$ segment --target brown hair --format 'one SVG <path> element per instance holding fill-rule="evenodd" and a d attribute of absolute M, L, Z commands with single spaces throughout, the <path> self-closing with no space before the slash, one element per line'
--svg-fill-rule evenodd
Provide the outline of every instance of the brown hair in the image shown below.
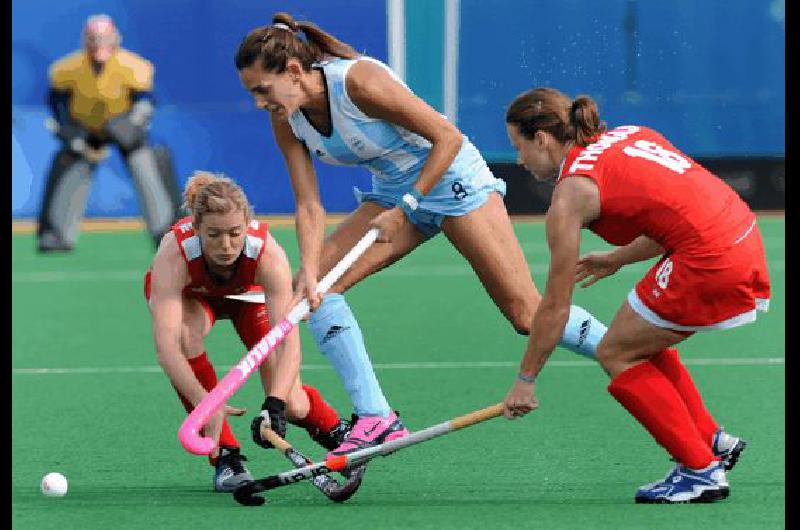
<path fill-rule="evenodd" d="M 195 171 L 191 178 L 187 182 L 184 193 L 184 207 L 190 211 L 193 219 L 193 223 L 197 228 L 202 221 L 203 215 L 207 213 L 222 214 L 239 210 L 243 211 L 247 222 L 252 218 L 252 209 L 243 191 L 235 182 L 221 174 L 216 174 L 205 171 Z"/>
<path fill-rule="evenodd" d="M 265 71 L 273 73 L 285 72 L 287 61 L 291 58 L 299 60 L 304 70 L 309 72 L 311 65 L 327 56 L 333 56 L 350 59 L 360 56 L 352 47 L 324 31 L 312 22 L 304 21 L 295 21 L 291 15 L 279 11 L 273 18 L 273 25 L 260 27 L 253 30 L 243 39 L 235 55 L 235 63 L 237 70 L 250 67 L 258 60 Z M 290 28 L 276 27 L 274 24 L 282 24 Z M 299 32 L 304 33 L 305 39 L 300 38 Z"/>
<path fill-rule="evenodd" d="M 509 107 L 506 114 L 506 122 L 517 126 L 521 134 L 531 140 L 537 131 L 541 130 L 549 133 L 562 144 L 572 139 L 578 146 L 585 146 L 591 143 L 591 139 L 607 130 L 606 124 L 600 120 L 597 105 L 591 97 L 582 95 L 573 100 L 558 90 L 547 87 L 539 87 L 523 93 L 516 97 Z"/>

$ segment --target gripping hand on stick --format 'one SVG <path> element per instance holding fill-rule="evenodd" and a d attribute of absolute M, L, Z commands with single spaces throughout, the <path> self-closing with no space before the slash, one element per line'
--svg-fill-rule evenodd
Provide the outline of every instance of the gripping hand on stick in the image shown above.
<path fill-rule="evenodd" d="M 275 447 L 269 442 L 261 437 L 262 425 L 268 427 L 282 438 L 286 435 L 286 418 L 285 409 L 286 405 L 284 401 L 272 396 L 268 396 L 263 404 L 261 413 L 252 420 L 251 427 L 252 438 L 256 444 L 266 449 Z"/>

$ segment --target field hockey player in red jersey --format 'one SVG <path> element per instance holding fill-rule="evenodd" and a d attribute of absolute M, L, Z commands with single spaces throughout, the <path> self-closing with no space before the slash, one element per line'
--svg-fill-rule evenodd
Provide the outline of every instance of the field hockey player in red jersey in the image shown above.
<path fill-rule="evenodd" d="M 145 277 L 145 293 L 152 317 L 154 338 L 159 363 L 169 378 L 186 410 L 190 412 L 217 383 L 217 375 L 205 352 L 204 339 L 218 319 L 230 319 L 245 348 L 251 350 L 270 329 L 270 321 L 277 322 L 284 318 L 292 297 L 292 272 L 284 251 L 271 235 L 266 224 L 253 219 L 251 208 L 241 188 L 228 178 L 205 172 L 196 172 L 185 186 L 185 206 L 192 214 L 178 221 L 164 237 Z M 269 421 L 271 428 L 281 436 L 285 435 L 286 422 L 305 428 L 313 439 L 329 451 L 339 445 L 349 432 L 349 423 L 340 420 L 338 414 L 322 397 L 316 388 L 301 384 L 299 370 L 301 360 L 300 339 L 296 328 L 259 369 L 266 398 L 261 413 L 252 421 L 251 430 L 259 433 L 262 422 Z M 239 485 L 252 478 L 244 465 L 239 443 L 230 428 L 226 415 L 243 415 L 245 410 L 227 405 L 206 424 L 205 433 L 218 442 L 218 447 L 209 457 L 215 467 L 214 488 L 218 491 L 232 491 Z M 261 291 L 266 303 L 254 303 L 228 297 Z M 272 447 L 259 436 L 253 436 L 265 448 Z"/>
<path fill-rule="evenodd" d="M 505 399 L 505 415 L 510 418 L 526 414 L 538 406 L 534 393 L 535 381 L 561 335 L 576 281 L 586 287 L 626 265 L 658 256 L 662 257 L 632 289 L 597 347 L 596 358 L 612 380 L 607 389 L 678 463 L 664 480 L 642 486 L 634 498 L 640 503 L 714 502 L 729 495 L 726 471 L 732 468 L 745 445 L 742 439 L 726 434 L 712 417 L 674 347 L 697 331 L 725 329 L 755 321 L 757 310 L 767 310 L 771 291 L 763 243 L 755 215 L 731 187 L 681 152 L 659 133 L 645 126 L 628 125 L 606 130 L 593 99 L 583 96 L 573 100 L 553 88 L 535 88 L 516 97 L 506 113 L 507 132 L 521 162 L 538 181 L 554 180 L 556 184 L 545 222 L 551 257 L 547 287 L 533 322 L 531 338 L 520 367 L 520 374 Z M 580 229 L 587 228 L 618 248 L 605 252 L 595 252 L 579 258 Z"/>

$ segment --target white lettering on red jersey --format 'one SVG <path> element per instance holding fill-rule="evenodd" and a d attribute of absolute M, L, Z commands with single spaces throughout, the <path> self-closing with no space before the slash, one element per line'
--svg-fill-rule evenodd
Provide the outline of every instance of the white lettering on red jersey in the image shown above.
<path fill-rule="evenodd" d="M 203 257 L 200 237 L 194 231 L 192 224 L 191 217 L 185 217 L 176 222 L 172 228 L 190 275 L 190 284 L 184 288 L 184 292 L 208 296 L 221 296 L 256 291 L 263 291 L 262 287 L 255 284 L 255 272 L 264 250 L 268 231 L 268 225 L 255 219 L 248 224 L 243 251 L 236 263 L 236 270 L 231 278 L 221 283 L 209 274 L 208 267 Z"/>
<path fill-rule="evenodd" d="M 699 253 L 713 252 L 729 247 L 752 223 L 755 217 L 747 205 L 731 187 L 676 148 L 657 132 L 644 126 L 621 126 L 599 136 L 589 146 L 573 146 L 564 161 L 557 183 L 568 177 L 588 177 L 599 187 L 601 207 L 600 217 L 591 223 L 588 228 L 610 243 L 616 245 L 625 245 L 642 235 L 652 238 L 668 251 L 681 250 Z"/>

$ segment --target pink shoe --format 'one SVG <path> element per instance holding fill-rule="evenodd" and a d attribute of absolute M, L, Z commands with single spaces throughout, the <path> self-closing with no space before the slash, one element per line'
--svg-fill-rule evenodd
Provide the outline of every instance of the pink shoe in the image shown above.
<path fill-rule="evenodd" d="M 407 436 L 409 432 L 402 423 L 397 412 L 393 410 L 387 418 L 376 416 L 354 417 L 355 423 L 346 439 L 334 450 L 327 455 L 328 457 L 342 455 L 361 449 L 382 444 L 389 441 Z"/>

